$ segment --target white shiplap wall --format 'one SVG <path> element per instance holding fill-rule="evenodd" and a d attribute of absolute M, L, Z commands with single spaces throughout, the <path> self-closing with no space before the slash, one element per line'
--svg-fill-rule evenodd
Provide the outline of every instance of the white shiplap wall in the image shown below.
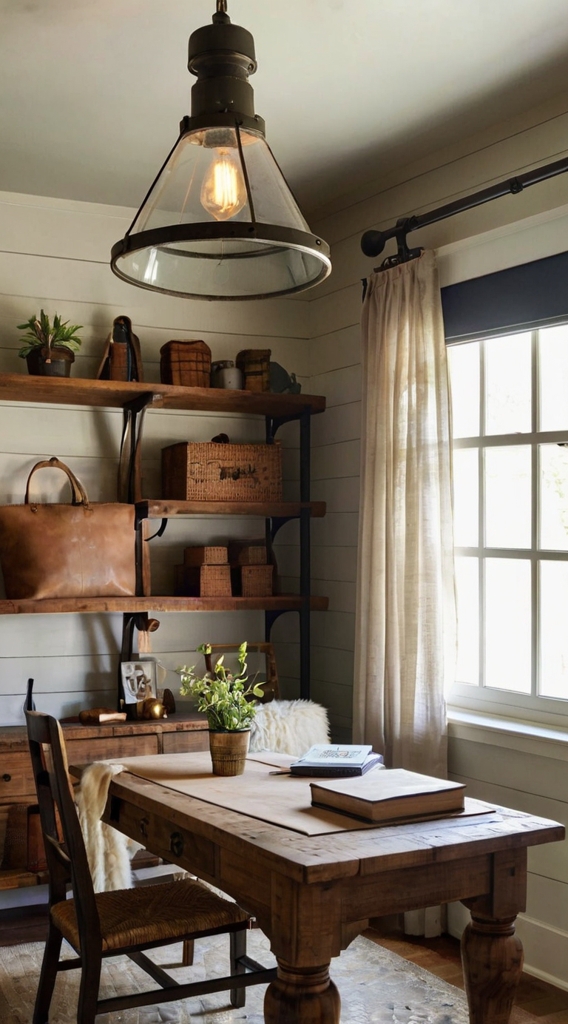
<path fill-rule="evenodd" d="M 564 97 L 456 146 L 345 197 L 317 223 L 316 230 L 332 244 L 333 274 L 314 294 L 311 304 L 311 389 L 324 391 L 329 401 L 325 419 L 315 425 L 313 461 L 316 496 L 329 501 L 326 521 L 314 523 L 314 590 L 330 594 L 330 612 L 315 617 L 313 695 L 325 696 L 336 732 L 350 736 L 353 669 L 360 422 L 360 339 L 361 280 L 383 259 L 367 260 L 360 251 L 360 236 L 368 228 L 389 228 L 400 216 L 416 214 L 566 155 L 568 120 L 568 97 Z M 409 235 L 411 244 L 438 249 L 441 285 L 487 273 L 566 249 L 568 178 L 566 174 L 511 197 L 506 197 Z M 482 730 L 473 739 L 465 727 L 451 736 L 450 775 L 467 783 L 469 794 L 564 822 L 568 821 L 568 791 L 566 785 L 566 754 L 552 756 L 546 745 L 530 755 L 517 748 L 514 740 L 504 749 L 499 735 Z M 567 843 L 531 850 L 528 907 L 518 928 L 525 944 L 527 970 L 568 988 L 568 872 Z"/>
<path fill-rule="evenodd" d="M 0 372 L 27 372 L 26 364 L 16 356 L 22 337 L 15 327 L 41 308 L 83 325 L 83 345 L 71 371 L 74 377 L 94 378 L 113 318 L 122 312 L 130 316 L 141 343 L 146 380 L 159 381 L 159 349 L 169 339 L 200 338 L 209 344 L 214 359 L 231 358 L 244 347 L 271 348 L 272 358 L 297 374 L 306 391 L 308 304 L 290 299 L 245 303 L 190 302 L 133 288 L 118 280 L 107 266 L 111 244 L 123 234 L 133 215 L 131 210 L 6 193 L 0 193 Z M 23 723 L 22 705 L 28 677 L 34 678 L 38 706 L 59 716 L 75 715 L 83 706 L 114 705 L 122 615 L 0 616 L 0 725 Z M 120 411 L 0 402 L 0 503 L 22 501 L 28 472 L 39 459 L 57 455 L 79 476 L 92 500 L 113 500 L 122 418 Z M 234 440 L 264 440 L 264 418 L 154 411 L 146 416 L 143 462 L 144 495 L 159 496 L 160 448 L 179 440 L 206 440 L 223 430 Z M 204 641 L 231 643 L 264 638 L 262 613 L 158 614 L 162 626 L 153 636 L 154 653 L 172 670 Z M 152 542 L 153 592 L 172 593 L 173 569 L 187 543 L 222 542 L 232 537 L 263 537 L 265 521 L 239 517 L 204 517 L 169 521 L 165 536 Z M 281 671 L 284 692 L 296 696 L 297 616 L 291 613 L 277 622 L 273 637 L 282 656 Z M 290 590 L 297 586 L 297 530 L 289 523 L 281 533 L 279 564 Z M 297 432 L 292 424 L 278 434 L 283 439 L 286 495 L 297 496 Z M 43 471 L 34 477 L 33 493 L 52 500 L 66 494 L 62 474 Z M 179 678 L 170 671 L 167 683 L 176 693 Z M 290 658 L 285 642 L 287 637 L 294 641 Z"/>

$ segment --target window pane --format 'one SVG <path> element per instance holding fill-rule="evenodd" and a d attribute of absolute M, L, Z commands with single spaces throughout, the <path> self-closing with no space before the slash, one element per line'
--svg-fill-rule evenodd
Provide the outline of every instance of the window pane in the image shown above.
<path fill-rule="evenodd" d="M 568 324 L 540 331 L 539 333 L 540 377 L 540 430 L 568 430 L 568 411 L 567 407 L 568 385 Z"/>
<path fill-rule="evenodd" d="M 542 561 L 540 565 L 540 674 L 539 695 L 568 700 L 568 631 L 566 627 L 566 610 L 568 606 L 568 562 Z"/>
<path fill-rule="evenodd" d="M 524 693 L 531 693 L 531 607 L 530 560 L 488 558 L 486 562 L 486 621 L 485 625 L 486 645 L 485 681 L 487 686 Z"/>
<path fill-rule="evenodd" d="M 494 338 L 487 341 L 485 347 L 486 407 L 486 434 L 508 434 L 518 432 L 529 432 L 531 428 L 531 337 L 530 332 L 501 338 Z"/>
<path fill-rule="evenodd" d="M 527 548 L 531 547 L 531 448 L 527 445 L 509 447 L 489 448 L 485 450 L 486 524 L 485 542 L 488 547 Z"/>
<path fill-rule="evenodd" d="M 478 537 L 478 449 L 454 449 L 453 466 L 454 488 L 454 541 L 457 546 L 477 546 L 479 542 Z"/>
<path fill-rule="evenodd" d="M 540 547 L 545 549 L 568 550 L 568 448 L 553 444 L 539 446 L 540 472 Z"/>
<path fill-rule="evenodd" d="M 456 557 L 456 566 L 457 616 L 458 628 L 456 682 L 477 685 L 479 678 L 479 585 L 479 563 L 476 557 Z"/>
<path fill-rule="evenodd" d="M 463 437 L 478 436 L 480 431 L 480 342 L 472 342 L 447 347 L 452 397 L 452 431 L 455 438 Z"/>

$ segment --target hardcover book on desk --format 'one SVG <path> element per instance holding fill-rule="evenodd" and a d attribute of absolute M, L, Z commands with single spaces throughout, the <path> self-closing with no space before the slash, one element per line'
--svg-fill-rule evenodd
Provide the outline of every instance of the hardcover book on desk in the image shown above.
<path fill-rule="evenodd" d="M 290 765 L 290 773 L 295 775 L 330 778 L 353 777 L 364 775 L 372 768 L 383 766 L 383 757 L 372 750 L 371 745 L 327 744 L 314 744 L 302 758 Z"/>
<path fill-rule="evenodd" d="M 362 778 L 347 781 L 311 783 L 312 804 L 329 808 L 369 821 L 378 823 L 440 816 L 463 811 L 465 786 L 460 783 L 440 779 L 401 769 L 389 769 L 381 772 L 372 772 Z"/>

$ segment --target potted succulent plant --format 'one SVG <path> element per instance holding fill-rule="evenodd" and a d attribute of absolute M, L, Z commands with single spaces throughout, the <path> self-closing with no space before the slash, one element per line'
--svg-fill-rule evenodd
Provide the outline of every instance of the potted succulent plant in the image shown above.
<path fill-rule="evenodd" d="M 180 695 L 196 697 L 197 710 L 205 714 L 208 722 L 211 755 L 214 775 L 237 775 L 243 772 L 250 739 L 250 726 L 256 711 L 256 699 L 263 696 L 262 686 L 258 683 L 247 684 L 248 679 L 246 657 L 247 643 L 243 642 L 239 647 L 238 656 L 239 670 L 233 674 L 225 668 L 223 654 L 218 658 L 211 672 L 207 671 L 202 675 L 195 674 L 195 667 L 181 666 L 176 669 L 181 678 Z M 205 656 L 211 655 L 211 645 L 203 644 L 196 649 Z"/>
<path fill-rule="evenodd" d="M 33 375 L 63 376 L 68 377 L 75 353 L 79 350 L 82 340 L 76 333 L 83 325 L 69 324 L 69 321 L 62 322 L 61 317 L 55 313 L 52 324 L 42 308 L 39 319 L 34 313 L 25 324 L 18 325 L 18 330 L 26 331 L 19 354 L 21 358 L 27 359 L 29 373 Z"/>

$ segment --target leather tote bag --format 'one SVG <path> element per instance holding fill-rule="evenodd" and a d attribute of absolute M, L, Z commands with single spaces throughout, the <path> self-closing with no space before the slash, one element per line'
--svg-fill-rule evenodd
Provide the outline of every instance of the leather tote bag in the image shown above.
<path fill-rule="evenodd" d="M 136 593 L 136 545 L 135 510 L 132 504 L 110 503 L 91 503 L 81 483 L 65 464 L 54 457 L 34 465 L 28 477 L 24 504 L 0 506 L 0 561 L 8 600 L 80 597 L 131 596 Z M 30 482 L 36 471 L 49 467 L 64 471 L 71 485 L 72 499 L 70 504 L 40 503 L 30 500 Z"/>

